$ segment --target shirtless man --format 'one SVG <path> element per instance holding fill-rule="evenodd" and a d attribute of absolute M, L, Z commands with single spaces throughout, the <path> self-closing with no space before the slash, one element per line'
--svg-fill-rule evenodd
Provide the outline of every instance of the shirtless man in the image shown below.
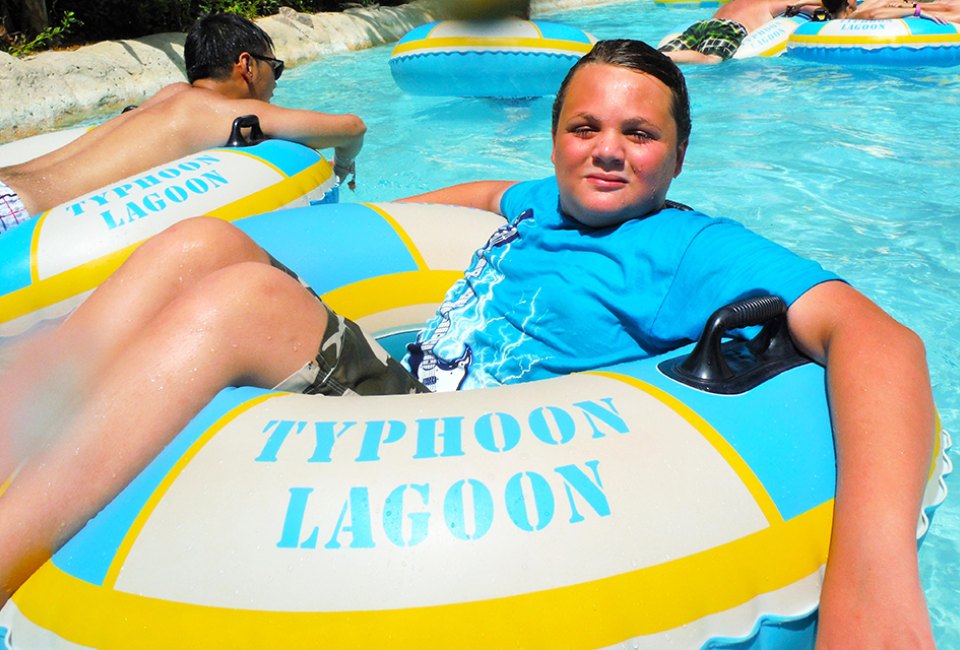
<path fill-rule="evenodd" d="M 827 18 L 842 18 L 856 5 L 855 0 L 801 0 L 793 5 L 790 0 L 733 0 L 719 7 L 710 19 L 695 22 L 681 34 L 660 46 L 659 50 L 678 63 L 692 63 L 711 64 L 718 63 L 733 57 L 745 37 L 768 22 L 790 10 L 798 12 L 806 11 L 825 10 Z"/>
<path fill-rule="evenodd" d="M 273 41 L 259 26 L 235 14 L 214 14 L 198 20 L 186 37 L 184 56 L 188 81 L 167 85 L 135 110 L 127 111 L 111 119 L 62 148 L 22 164 L 0 168 L 0 233 L 61 203 L 160 164 L 206 149 L 223 145 L 229 137 L 233 120 L 240 115 L 256 114 L 265 135 L 301 143 L 316 149 L 335 148 L 335 174 L 342 180 L 354 172 L 354 161 L 361 148 L 366 127 L 359 117 L 349 114 L 333 114 L 283 108 L 269 104 L 284 64 L 273 56 Z"/>

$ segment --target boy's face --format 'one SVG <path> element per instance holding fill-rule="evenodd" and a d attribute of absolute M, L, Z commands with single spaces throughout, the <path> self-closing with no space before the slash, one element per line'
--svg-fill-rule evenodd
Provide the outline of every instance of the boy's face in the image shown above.
<path fill-rule="evenodd" d="M 671 182 L 681 171 L 686 142 L 678 146 L 676 124 L 671 112 L 672 96 L 670 89 L 655 77 L 618 66 L 591 63 L 579 69 L 569 83 L 554 137 L 552 158 L 559 187 L 561 206 L 565 213 L 587 226 L 606 227 L 652 212 L 662 206 Z"/>

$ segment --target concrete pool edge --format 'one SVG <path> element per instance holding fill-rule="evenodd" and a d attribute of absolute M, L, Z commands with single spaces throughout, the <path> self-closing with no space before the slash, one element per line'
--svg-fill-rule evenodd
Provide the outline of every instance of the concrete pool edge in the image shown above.
<path fill-rule="evenodd" d="M 184 33 L 163 33 L 135 39 L 99 42 L 70 51 L 47 51 L 20 60 L 0 51 L 0 85 L 17 91 L 0 95 L 0 143 L 71 125 L 92 116 L 117 110 L 128 104 L 138 103 L 165 85 L 184 79 L 182 58 Z M 310 61 L 327 54 L 376 46 L 395 41 L 417 25 L 449 17 L 449 3 L 442 0 L 416 0 L 400 7 L 375 7 L 352 9 L 337 13 L 302 14 L 284 7 L 279 14 L 257 20 L 275 41 L 277 54 L 292 66 Z M 533 14 L 588 5 L 607 4 L 613 0 L 531 0 Z"/>

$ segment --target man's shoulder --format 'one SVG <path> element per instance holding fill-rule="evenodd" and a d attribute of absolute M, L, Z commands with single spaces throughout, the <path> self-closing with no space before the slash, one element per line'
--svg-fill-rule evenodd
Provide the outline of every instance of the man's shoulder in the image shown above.
<path fill-rule="evenodd" d="M 156 102 L 170 100 L 170 99 L 187 92 L 198 90 L 186 82 L 176 82 L 163 87 L 152 96 L 151 100 Z"/>
<path fill-rule="evenodd" d="M 241 101 L 237 98 L 230 97 L 213 89 L 195 86 L 184 82 L 178 82 L 166 86 L 151 98 L 150 102 L 165 102 L 168 106 L 185 105 L 193 106 L 198 109 L 205 108 L 213 108 L 220 105 Z M 254 101 L 261 102 L 262 100 L 247 98 L 242 101 Z"/>
<path fill-rule="evenodd" d="M 180 81 L 169 84 L 162 89 L 161 89 L 160 93 L 166 93 L 173 94 L 184 91 L 191 90 L 195 90 L 196 88 L 186 81 Z"/>

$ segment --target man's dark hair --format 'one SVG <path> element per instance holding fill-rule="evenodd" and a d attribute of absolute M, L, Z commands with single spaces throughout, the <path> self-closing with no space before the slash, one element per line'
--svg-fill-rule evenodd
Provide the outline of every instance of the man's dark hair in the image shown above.
<path fill-rule="evenodd" d="M 828 18 L 836 18 L 841 16 L 848 7 L 847 0 L 821 0 L 821 4 L 828 14 Z"/>
<path fill-rule="evenodd" d="M 188 33 L 185 41 L 184 58 L 188 81 L 192 83 L 198 79 L 210 78 L 220 80 L 228 77 L 234 64 L 243 52 L 265 56 L 273 55 L 273 42 L 269 35 L 252 21 L 238 15 L 229 13 L 217 13 L 208 15 L 197 20 Z"/>
<path fill-rule="evenodd" d="M 684 76 L 678 67 L 670 58 L 642 41 L 623 39 L 599 40 L 589 52 L 578 61 L 569 71 L 558 90 L 553 107 L 552 122 L 552 133 L 556 136 L 559 117 L 565 99 L 568 86 L 575 73 L 582 67 L 591 63 L 621 66 L 642 73 L 654 76 L 671 90 L 672 100 L 671 112 L 677 126 L 678 144 L 686 142 L 689 138 L 691 127 L 689 100 Z"/>

